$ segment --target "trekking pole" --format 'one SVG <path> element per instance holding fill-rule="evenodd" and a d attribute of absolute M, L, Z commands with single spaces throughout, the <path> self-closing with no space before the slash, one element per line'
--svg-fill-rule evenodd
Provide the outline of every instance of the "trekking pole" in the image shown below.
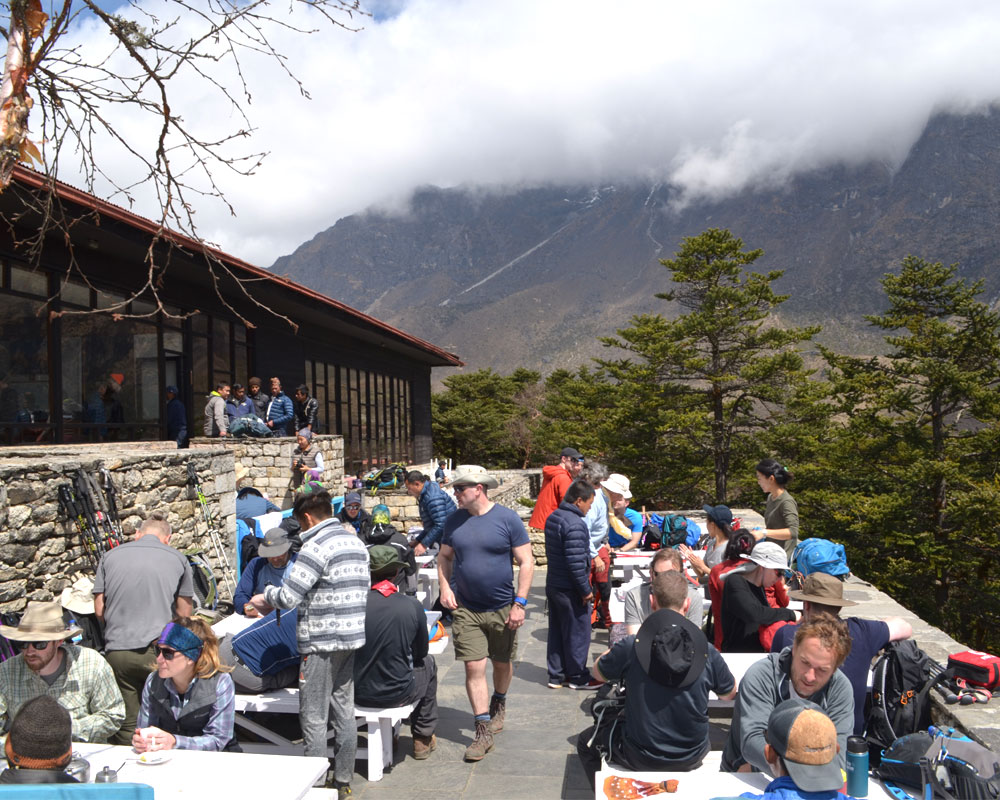
<path fill-rule="evenodd" d="M 106 551 L 120 544 L 118 536 L 111 522 L 106 499 L 102 491 L 92 473 L 81 471 L 82 480 L 86 488 L 86 498 L 93 508 L 103 534 L 104 546 Z"/>
<path fill-rule="evenodd" d="M 86 526 L 86 522 L 73 497 L 70 484 L 62 484 L 58 489 L 60 507 L 68 519 L 74 521 L 79 532 L 86 552 L 95 570 L 98 565 L 98 560 L 96 546 Z"/>
<path fill-rule="evenodd" d="M 189 460 L 187 467 L 189 483 L 193 485 L 208 529 L 209 536 L 221 565 L 221 573 L 232 598 L 236 594 L 234 585 L 235 577 L 231 565 L 223 547 L 219 533 L 211 516 L 206 497 L 203 493 L 197 472 L 193 464 Z"/>
<path fill-rule="evenodd" d="M 88 495 L 88 487 L 86 481 L 85 473 L 81 470 L 77 470 L 74 489 L 74 496 L 77 506 L 81 510 L 93 537 L 99 559 L 107 549 L 104 538 L 101 534 L 101 527 L 98 521 L 98 512 Z"/>
<path fill-rule="evenodd" d="M 101 481 L 108 508 L 110 521 L 114 535 L 114 540 L 112 546 L 117 546 L 121 544 L 123 539 L 122 527 L 117 500 L 117 491 L 111 473 L 105 466 L 100 469 Z"/>

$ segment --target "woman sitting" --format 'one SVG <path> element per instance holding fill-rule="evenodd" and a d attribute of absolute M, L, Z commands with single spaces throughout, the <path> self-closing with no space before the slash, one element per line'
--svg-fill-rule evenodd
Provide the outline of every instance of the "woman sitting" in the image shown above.
<path fill-rule="evenodd" d="M 794 611 L 786 608 L 774 608 L 769 603 L 766 590 L 781 580 L 783 573 L 788 568 L 787 557 L 780 545 L 772 542 L 759 542 L 748 556 L 744 556 L 745 566 L 729 572 L 723 578 L 721 625 L 723 633 L 722 652 L 765 652 L 760 639 L 760 627 L 783 621 L 795 622 L 797 617 Z"/>
<path fill-rule="evenodd" d="M 235 689 L 228 668 L 221 664 L 218 652 L 218 640 L 208 625 L 200 619 L 180 618 L 166 625 L 156 644 L 156 670 L 147 679 L 143 690 L 137 728 L 132 739 L 133 748 L 140 753 L 162 750 L 181 749 L 220 751 L 240 751 L 234 737 Z"/>
<path fill-rule="evenodd" d="M 684 544 L 679 545 L 680 553 L 687 559 L 702 582 L 706 579 L 714 566 L 722 563 L 733 529 L 733 515 L 728 506 L 722 505 L 715 506 L 705 505 L 703 508 L 706 514 L 706 528 L 710 538 L 706 546 L 704 557 L 700 557 Z"/>

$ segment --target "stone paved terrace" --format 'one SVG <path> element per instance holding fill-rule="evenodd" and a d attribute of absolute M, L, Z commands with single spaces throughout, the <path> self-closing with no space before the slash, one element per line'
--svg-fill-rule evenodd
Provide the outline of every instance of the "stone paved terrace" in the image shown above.
<path fill-rule="evenodd" d="M 396 765 L 380 782 L 368 784 L 363 778 L 364 762 L 360 762 L 352 786 L 356 797 L 368 799 L 385 798 L 505 800 L 555 798 L 570 800 L 594 798 L 575 752 L 576 735 L 591 723 L 584 704 L 593 692 L 548 689 L 545 662 L 547 620 L 544 614 L 545 568 L 536 568 L 525 625 L 519 635 L 519 651 L 512 685 L 509 692 L 505 730 L 496 737 L 495 749 L 477 764 L 467 764 L 461 758 L 472 737 L 472 718 L 465 691 L 462 665 L 454 661 L 451 646 L 438 658 L 440 718 L 437 749 L 426 762 L 413 761 L 409 729 L 404 725 L 396 752 Z M 948 653 L 968 649 L 918 618 L 871 585 L 852 577 L 845 587 L 845 596 L 860 603 L 849 611 L 866 618 L 902 616 L 913 624 L 915 640 L 934 658 L 944 663 Z M 1000 699 L 983 706 L 943 706 L 934 692 L 936 707 L 935 722 L 961 727 L 995 751 L 1000 753 Z M 721 749 L 728 730 L 728 718 L 712 713 L 712 749 Z M 592 641 L 590 662 L 607 648 L 608 632 L 596 631 Z"/>

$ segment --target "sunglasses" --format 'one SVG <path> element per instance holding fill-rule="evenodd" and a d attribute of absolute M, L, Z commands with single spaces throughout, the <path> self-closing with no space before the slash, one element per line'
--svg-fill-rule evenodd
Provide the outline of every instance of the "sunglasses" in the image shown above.
<path fill-rule="evenodd" d="M 178 654 L 178 651 L 156 645 L 154 648 L 156 656 L 162 656 L 163 660 L 170 661 Z"/>
<path fill-rule="evenodd" d="M 33 642 L 21 642 L 17 643 L 18 649 L 24 650 L 32 648 L 38 651 L 45 650 L 52 641 L 35 641 Z"/>
<path fill-rule="evenodd" d="M 349 510 L 359 510 L 361 509 L 361 505 L 359 504 L 348 504 L 344 507 Z"/>
<path fill-rule="evenodd" d="M 454 485 L 453 490 L 457 493 L 463 492 L 468 489 L 473 487 L 476 484 L 466 484 L 462 485 Z"/>

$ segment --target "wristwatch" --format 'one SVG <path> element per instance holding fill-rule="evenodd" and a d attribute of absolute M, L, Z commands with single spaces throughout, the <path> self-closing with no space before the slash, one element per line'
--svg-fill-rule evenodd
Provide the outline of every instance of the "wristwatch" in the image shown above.
<path fill-rule="evenodd" d="M 526 607 L 527 601 L 525 597 L 515 597 L 513 602 L 523 607 Z"/>

